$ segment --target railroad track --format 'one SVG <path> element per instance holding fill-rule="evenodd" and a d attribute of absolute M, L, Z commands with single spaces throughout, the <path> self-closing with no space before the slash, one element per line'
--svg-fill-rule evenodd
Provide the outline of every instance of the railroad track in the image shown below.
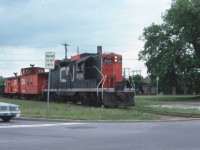
<path fill-rule="evenodd" d="M 134 108 L 134 110 L 136 110 L 140 112 L 148 113 L 153 114 L 167 116 L 176 117 L 191 118 L 200 118 L 200 114 L 192 114 L 184 113 L 170 112 L 165 112 L 153 110 L 147 110 L 138 108 Z"/>

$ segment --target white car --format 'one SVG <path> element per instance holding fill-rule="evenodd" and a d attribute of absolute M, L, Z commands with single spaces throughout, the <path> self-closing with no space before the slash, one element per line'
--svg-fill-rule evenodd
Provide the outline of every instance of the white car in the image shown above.
<path fill-rule="evenodd" d="M 20 106 L 13 104 L 0 102 L 0 118 L 5 122 L 9 122 L 12 118 L 16 117 L 20 117 L 21 115 Z"/>

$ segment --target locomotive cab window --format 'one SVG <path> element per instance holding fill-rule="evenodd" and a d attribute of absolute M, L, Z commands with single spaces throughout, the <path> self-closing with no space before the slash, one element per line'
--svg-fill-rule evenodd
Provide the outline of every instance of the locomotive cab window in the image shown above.
<path fill-rule="evenodd" d="M 85 63 L 81 62 L 77 64 L 77 69 L 78 73 L 79 71 L 83 71 L 83 64 Z"/>
<path fill-rule="evenodd" d="M 120 58 L 118 59 L 117 60 L 118 63 L 122 63 L 122 58 Z"/>
<path fill-rule="evenodd" d="M 66 72 L 67 71 L 63 70 L 61 72 L 61 79 L 66 79 Z"/>
<path fill-rule="evenodd" d="M 66 82 L 67 80 L 67 76 L 69 72 L 69 67 L 62 67 L 60 70 L 60 81 L 62 82 Z"/>

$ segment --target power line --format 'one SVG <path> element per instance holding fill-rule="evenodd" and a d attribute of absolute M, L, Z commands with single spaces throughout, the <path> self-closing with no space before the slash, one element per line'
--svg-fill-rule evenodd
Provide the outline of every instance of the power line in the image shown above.
<path fill-rule="evenodd" d="M 43 60 L 38 59 L 32 60 L 20 60 L 18 59 L 14 60 L 16 59 L 11 60 L 11 59 L 4 60 L 0 59 L 0 62 L 4 62 L 9 61 L 13 62 L 14 61 L 22 61 L 20 62 L 27 61 L 45 61 Z M 126 61 L 139 60 L 139 59 L 132 58 L 128 59 L 127 60 L 126 58 L 122 60 Z"/>
<path fill-rule="evenodd" d="M 25 61 L 45 61 L 43 60 L 0 60 L 2 62 L 11 61 L 9 62 L 18 61 L 22 62 Z"/>
<path fill-rule="evenodd" d="M 24 62 L 37 61 L 41 61 L 41 62 L 45 60 L 0 60 L 0 62 L 9 62 L 7 61 L 12 62 L 16 62 L 16 61 L 20 62 Z M 137 59 L 122 59 L 126 61 L 128 60 L 132 61 L 130 60 L 139 60 Z"/>
<path fill-rule="evenodd" d="M 138 59 L 122 59 L 125 60 L 140 60 Z"/>

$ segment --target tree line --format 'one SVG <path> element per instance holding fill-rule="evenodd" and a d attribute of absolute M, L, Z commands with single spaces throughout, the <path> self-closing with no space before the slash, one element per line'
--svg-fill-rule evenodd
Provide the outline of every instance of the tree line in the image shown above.
<path fill-rule="evenodd" d="M 5 83 L 4 82 L 3 76 L 0 76 L 0 85 Z"/>
<path fill-rule="evenodd" d="M 157 24 L 153 23 L 149 26 L 144 28 L 143 32 L 139 39 L 144 41 L 144 46 L 142 50 L 138 53 L 139 60 L 144 61 L 151 79 L 155 81 L 156 77 L 159 77 L 159 83 L 163 91 L 170 88 L 176 87 L 177 93 L 183 93 L 185 90 L 188 93 L 200 93 L 200 87 L 199 89 L 200 81 L 200 0 L 172 0 L 171 7 L 162 14 L 162 24 Z"/>

